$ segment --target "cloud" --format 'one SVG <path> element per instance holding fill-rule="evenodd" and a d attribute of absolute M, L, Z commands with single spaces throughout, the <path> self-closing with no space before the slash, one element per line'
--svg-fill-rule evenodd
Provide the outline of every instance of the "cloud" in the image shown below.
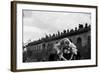
<path fill-rule="evenodd" d="M 24 38 L 29 38 L 29 36 L 33 39 L 37 39 L 41 37 L 46 34 L 48 34 L 57 33 L 58 29 L 59 31 L 63 31 L 64 29 L 68 30 L 66 29 L 75 29 L 73 28 L 78 27 L 78 24 L 82 24 L 89 23 L 90 25 L 91 21 L 91 14 L 89 13 L 79 13 L 63 12 L 56 12 L 40 11 L 23 11 L 24 15 L 23 20 L 24 31 L 24 35 L 27 36 Z"/>
<path fill-rule="evenodd" d="M 27 42 L 29 40 L 38 40 L 40 38 L 45 36 L 48 32 L 48 31 L 35 27 L 28 26 L 24 26 L 23 30 L 24 32 L 23 33 L 24 37 L 23 35 L 24 41 L 25 42 Z"/>

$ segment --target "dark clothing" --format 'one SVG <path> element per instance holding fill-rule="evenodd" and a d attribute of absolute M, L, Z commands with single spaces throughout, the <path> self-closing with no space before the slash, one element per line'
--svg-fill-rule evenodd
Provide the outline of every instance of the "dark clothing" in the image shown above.
<path fill-rule="evenodd" d="M 60 57 L 56 54 L 50 54 L 49 59 L 49 61 L 57 61 L 59 58 Z"/>
<path fill-rule="evenodd" d="M 80 60 L 81 56 L 79 52 L 77 52 L 76 59 L 76 60 Z"/>
<path fill-rule="evenodd" d="M 68 53 L 63 53 L 63 55 L 67 60 L 71 60 L 70 59 L 72 55 L 71 53 L 67 54 Z"/>
<path fill-rule="evenodd" d="M 74 54 L 72 59 L 71 59 L 72 53 L 66 54 L 67 53 L 63 53 L 63 55 L 67 60 L 71 60 L 70 59 L 73 60 L 80 60 L 80 56 L 81 57 L 79 52 L 77 52 L 77 55 Z"/>

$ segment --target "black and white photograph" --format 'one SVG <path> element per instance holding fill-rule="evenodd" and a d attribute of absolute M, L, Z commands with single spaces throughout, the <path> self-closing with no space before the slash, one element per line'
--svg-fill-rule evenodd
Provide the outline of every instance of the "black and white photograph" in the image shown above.
<path fill-rule="evenodd" d="M 72 68 L 89 67 L 93 67 L 97 66 L 97 6 L 79 5 L 65 4 L 51 3 L 31 2 L 23 2 L 16 1 L 12 2 L 12 22 L 11 26 L 12 32 L 12 37 L 11 42 L 12 40 L 11 57 L 11 65 L 12 71 L 24 71 L 39 70 L 58 69 Z"/>
<path fill-rule="evenodd" d="M 37 62 L 54 61 L 61 61 L 74 60 L 78 60 L 91 59 L 91 13 L 74 12 L 70 12 L 64 11 L 66 12 L 54 11 L 47 11 L 43 10 L 41 11 L 27 10 L 23 10 L 23 62 Z"/>

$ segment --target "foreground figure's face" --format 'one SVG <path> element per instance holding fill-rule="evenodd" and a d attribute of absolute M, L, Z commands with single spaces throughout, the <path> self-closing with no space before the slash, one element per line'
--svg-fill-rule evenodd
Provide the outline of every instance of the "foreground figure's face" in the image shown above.
<path fill-rule="evenodd" d="M 62 51 L 67 54 L 71 53 L 71 49 L 70 48 L 66 48 Z"/>
<path fill-rule="evenodd" d="M 70 45 L 69 47 L 70 41 L 68 39 L 64 39 L 63 41 L 63 45 L 62 49 L 63 47 L 63 52 L 67 54 L 71 53 L 72 49 L 71 51 Z"/>

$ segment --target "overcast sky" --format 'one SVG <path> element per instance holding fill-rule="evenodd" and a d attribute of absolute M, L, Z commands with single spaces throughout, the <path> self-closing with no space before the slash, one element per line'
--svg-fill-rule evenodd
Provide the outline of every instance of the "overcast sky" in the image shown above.
<path fill-rule="evenodd" d="M 23 10 L 23 41 L 24 43 L 30 40 L 31 40 L 33 41 L 45 36 L 46 34 L 50 34 L 57 33 L 58 29 L 60 32 L 64 30 L 64 29 L 68 30 L 66 29 L 75 29 L 76 26 L 77 28 L 79 24 L 83 24 L 84 25 L 86 23 L 91 24 L 91 14 L 89 13 L 81 13 L 77 12 L 79 13 L 71 12 L 60 12 L 44 11 L 35 11 Z"/>

